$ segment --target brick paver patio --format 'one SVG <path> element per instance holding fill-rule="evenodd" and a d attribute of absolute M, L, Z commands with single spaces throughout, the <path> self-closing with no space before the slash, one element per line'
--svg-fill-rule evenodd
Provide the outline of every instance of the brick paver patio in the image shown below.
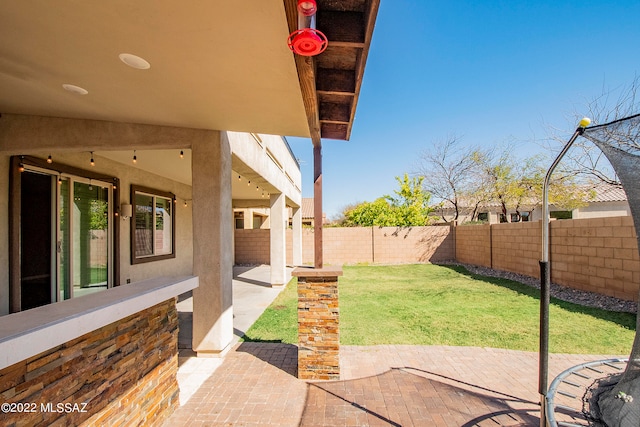
<path fill-rule="evenodd" d="M 496 349 L 463 347 L 386 345 L 382 346 L 342 346 L 341 351 L 341 381 L 323 382 L 308 382 L 296 379 L 297 346 L 275 343 L 241 343 L 227 355 L 223 363 L 203 384 L 185 405 L 178 409 L 165 426 L 453 426 L 538 426 L 537 353 Z M 612 356 L 552 355 L 550 359 L 550 380 L 566 368 L 586 361 L 607 358 Z"/>

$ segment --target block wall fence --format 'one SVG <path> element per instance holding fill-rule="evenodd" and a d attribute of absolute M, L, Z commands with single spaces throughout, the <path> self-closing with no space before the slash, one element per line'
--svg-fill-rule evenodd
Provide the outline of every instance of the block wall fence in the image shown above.
<path fill-rule="evenodd" d="M 432 227 L 368 227 L 324 228 L 323 238 L 324 252 L 324 263 L 330 265 L 355 264 L 362 263 L 381 264 L 435 262 L 454 259 L 454 241 L 450 226 L 434 226 Z M 235 229 L 235 264 L 270 264 L 270 229 Z M 304 264 L 314 264 L 314 229 L 304 228 L 302 239 L 302 258 Z M 292 265 L 292 230 L 286 230 L 287 264 Z"/>
<path fill-rule="evenodd" d="M 330 265 L 356 264 L 433 263 L 449 260 L 527 275 L 539 279 L 539 261 L 541 257 L 541 222 L 473 225 L 416 227 L 374 227 L 324 228 L 324 263 Z M 551 277 L 553 282 L 578 289 L 595 292 L 628 300 L 638 301 L 640 282 L 640 264 L 635 230 L 632 217 L 616 217 L 551 221 L 550 238 Z M 235 252 L 237 264 L 269 264 L 269 229 L 263 230 L 235 230 Z M 313 264 L 313 229 L 303 229 L 303 264 Z M 287 263 L 291 264 L 291 230 L 287 230 Z"/>
<path fill-rule="evenodd" d="M 89 333 L 16 364 L 0 370 L 0 404 L 23 404 L 15 407 L 15 412 L 7 411 L 0 412 L 0 426 L 49 426 L 53 425 L 100 426 L 126 426 L 130 425 L 161 426 L 168 417 L 179 405 L 177 375 L 178 364 L 177 349 L 178 318 L 175 297 L 155 306 Z"/>
<path fill-rule="evenodd" d="M 632 217 L 615 217 L 551 221 L 550 226 L 550 242 L 551 280 L 558 284 L 628 300 L 638 301 L 640 282 L 640 264 L 636 234 Z M 511 223 L 488 225 L 459 226 L 455 228 L 456 240 L 456 260 L 463 263 L 478 265 L 540 278 L 539 261 L 541 257 L 541 222 Z"/>

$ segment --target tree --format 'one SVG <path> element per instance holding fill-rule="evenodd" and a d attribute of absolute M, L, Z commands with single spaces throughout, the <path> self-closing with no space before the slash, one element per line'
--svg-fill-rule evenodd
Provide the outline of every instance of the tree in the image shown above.
<path fill-rule="evenodd" d="M 414 175 L 423 177 L 423 188 L 437 199 L 442 201 L 443 205 L 453 207 L 454 213 L 450 220 L 457 221 L 464 208 L 462 201 L 463 195 L 481 195 L 478 178 L 480 171 L 478 167 L 480 159 L 486 156 L 486 152 L 476 147 L 466 147 L 462 145 L 460 137 L 450 136 L 445 140 L 434 144 L 429 150 L 425 150 L 420 154 Z"/>
<path fill-rule="evenodd" d="M 541 165 L 542 156 L 533 156 L 520 160 L 515 158 L 513 154 L 515 150 L 512 146 L 508 145 L 500 151 L 490 153 L 479 160 L 484 174 L 483 182 L 485 198 L 499 203 L 501 210 L 503 222 L 508 222 L 510 218 L 506 213 L 510 210 L 514 210 L 518 222 L 521 217 L 521 210 L 524 206 L 535 209 L 542 201 L 542 189 L 544 176 L 546 172 Z M 585 200 L 588 196 L 587 190 L 576 181 L 574 176 L 556 176 L 551 182 L 549 193 L 551 204 L 567 210 L 571 210 L 586 205 Z"/>
<path fill-rule="evenodd" d="M 544 174 L 541 155 L 518 160 L 513 153 L 518 152 L 512 144 L 501 147 L 483 148 L 474 146 L 462 147 L 460 138 L 450 137 L 443 142 L 435 144 L 432 148 L 421 152 L 416 174 L 424 178 L 424 188 L 441 202 L 440 206 L 453 208 L 451 219 L 442 214 L 444 220 L 457 221 L 462 214 L 468 214 L 471 220 L 475 220 L 481 207 L 496 201 L 500 205 L 503 221 L 509 221 L 508 211 L 514 209 L 518 218 L 523 205 L 534 207 L 541 203 L 542 185 Z M 585 193 L 574 180 L 565 177 L 553 183 L 553 203 L 557 206 L 563 206 L 570 210 L 583 205 Z"/>
<path fill-rule="evenodd" d="M 431 195 L 423 187 L 423 177 L 414 177 L 410 178 L 406 172 L 403 178 L 395 177 L 400 186 L 399 190 L 394 191 L 397 197 L 384 196 L 390 202 L 394 212 L 396 225 L 401 226 L 408 226 L 427 225 L 429 221 L 429 215 L 432 210 L 429 205 Z"/>
<path fill-rule="evenodd" d="M 89 205 L 90 211 L 90 230 L 106 230 L 108 226 L 108 219 L 107 202 L 102 200 L 91 200 Z"/>
<path fill-rule="evenodd" d="M 429 215 L 432 210 L 429 206 L 430 194 L 423 189 L 421 177 L 410 177 L 406 173 L 403 178 L 395 177 L 399 185 L 399 190 L 394 190 L 395 196 L 387 195 L 381 197 L 372 202 L 364 202 L 344 210 L 344 226 L 420 226 L 427 225 L 429 221 Z"/>
<path fill-rule="evenodd" d="M 384 197 L 380 197 L 373 202 L 364 202 L 359 204 L 352 208 L 345 211 L 344 214 L 345 219 L 343 223 L 344 226 L 386 226 L 395 225 L 392 218 L 391 207 L 388 202 Z"/>
<path fill-rule="evenodd" d="M 633 115 L 640 112 L 640 95 L 638 91 L 640 87 L 640 76 L 636 76 L 628 85 L 624 85 L 614 89 L 603 89 L 601 94 L 586 102 L 581 111 L 574 113 L 569 120 L 574 126 L 583 116 L 589 117 L 592 121 L 592 125 L 602 124 Z M 575 176 L 578 180 L 588 183 L 602 182 L 610 185 L 621 186 L 620 180 L 602 151 L 587 139 L 579 138 L 567 153 L 558 168 L 556 173 Z M 549 139 L 543 147 L 552 153 L 557 153 L 566 144 L 567 136 L 565 130 L 549 129 Z"/>

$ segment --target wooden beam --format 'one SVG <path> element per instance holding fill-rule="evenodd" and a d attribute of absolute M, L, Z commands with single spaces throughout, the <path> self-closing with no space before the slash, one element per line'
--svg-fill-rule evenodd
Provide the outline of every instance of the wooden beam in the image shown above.
<path fill-rule="evenodd" d="M 365 43 L 363 42 L 338 41 L 333 41 L 333 39 L 330 43 L 331 47 L 342 48 L 357 48 L 361 49 L 365 47 Z"/>
<path fill-rule="evenodd" d="M 360 55 L 361 47 L 340 45 L 331 41 L 325 52 L 317 56 L 316 65 L 318 69 L 338 69 L 354 71 L 356 67 L 358 58 Z"/>
<path fill-rule="evenodd" d="M 317 91 L 320 104 L 327 102 L 332 103 L 348 103 L 350 106 L 352 103 L 354 93 L 339 92 L 341 93 L 332 93 L 320 91 Z"/>
<path fill-rule="evenodd" d="M 299 82 L 306 114 L 311 138 L 313 145 L 315 146 L 320 144 L 320 134 L 319 111 L 318 100 L 316 90 L 315 61 L 314 57 L 308 57 L 297 55 L 293 53 L 298 74 Z M 297 0 L 284 0 L 285 9 L 289 31 L 292 32 L 297 29 Z"/>
<path fill-rule="evenodd" d="M 300 85 L 311 138 L 312 142 L 314 146 L 319 145 L 321 136 L 320 131 L 318 100 L 316 90 L 316 83 L 314 58 L 295 55 L 295 58 L 298 71 Z"/>
<path fill-rule="evenodd" d="M 350 137 L 352 126 L 355 116 L 355 112 L 361 88 L 364 71 L 368 54 L 372 39 L 373 32 L 380 2 L 380 0 L 368 0 L 365 8 L 364 25 L 365 45 L 359 58 L 356 68 L 356 81 L 355 94 L 351 110 L 351 116 L 346 137 L 347 141 Z"/>

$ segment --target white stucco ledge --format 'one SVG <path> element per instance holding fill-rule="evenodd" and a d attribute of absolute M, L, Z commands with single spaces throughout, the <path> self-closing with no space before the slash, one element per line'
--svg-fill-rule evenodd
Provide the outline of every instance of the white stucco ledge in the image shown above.
<path fill-rule="evenodd" d="M 184 277 L 159 277 L 117 287 L 100 292 L 0 317 L 0 370 L 28 358 L 146 309 L 198 287 L 198 276 L 186 276 Z"/>

